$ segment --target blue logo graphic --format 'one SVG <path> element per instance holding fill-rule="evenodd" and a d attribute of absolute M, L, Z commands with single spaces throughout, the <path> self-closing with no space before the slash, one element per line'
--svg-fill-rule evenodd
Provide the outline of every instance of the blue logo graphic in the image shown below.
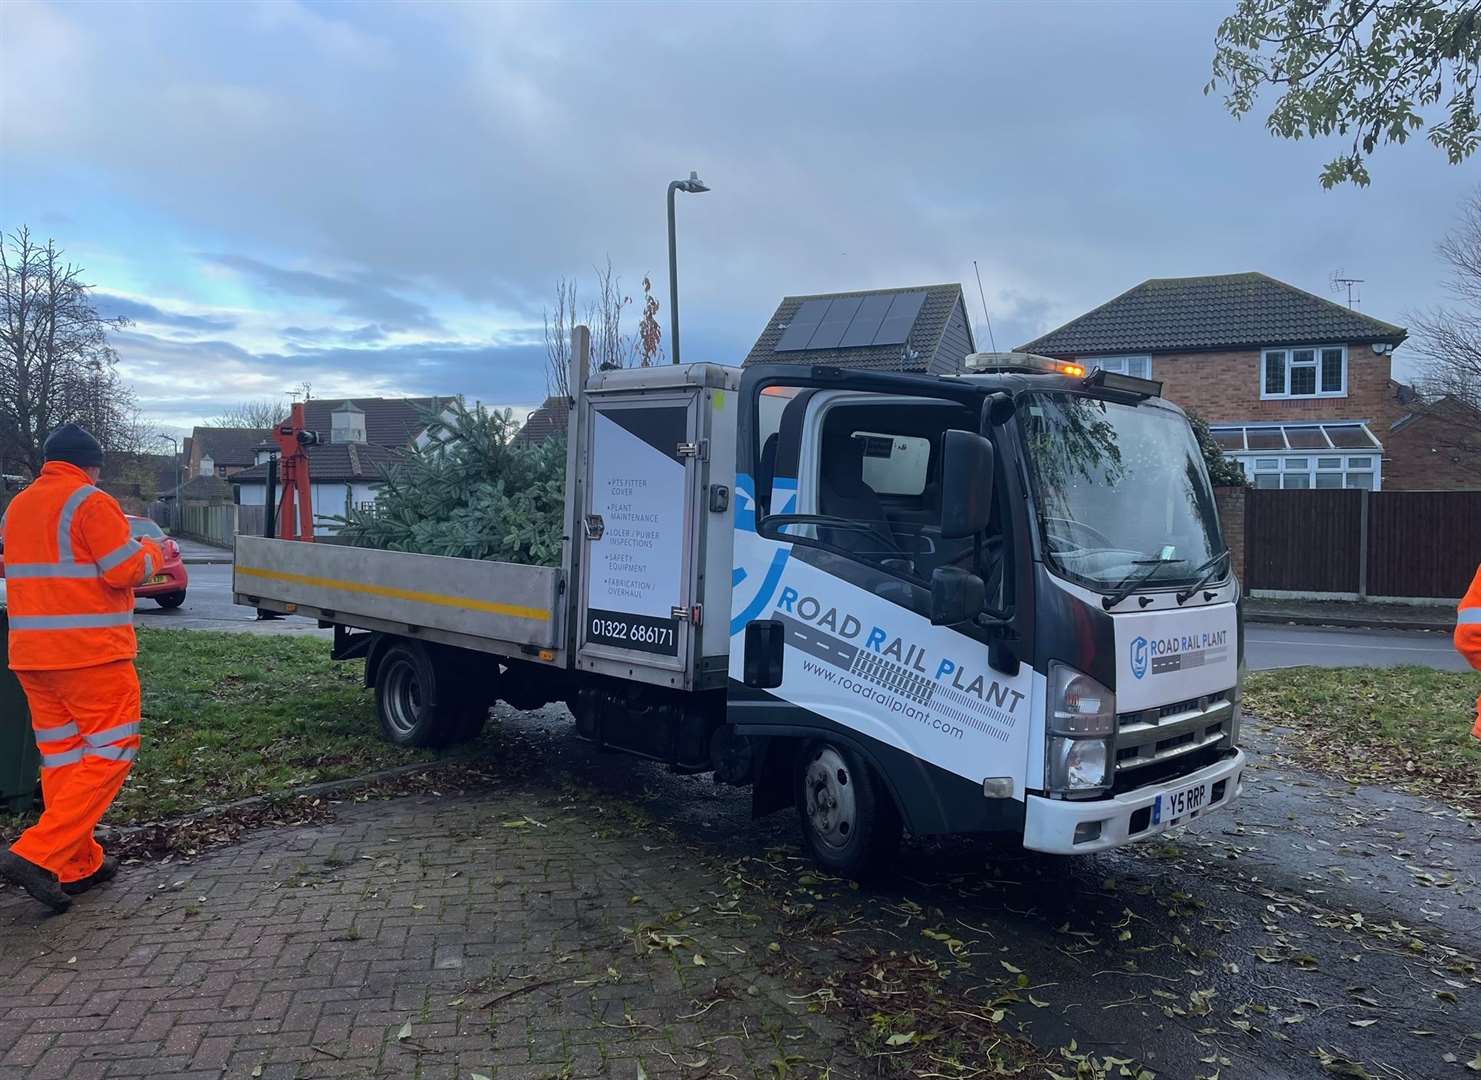
<path fill-rule="evenodd" d="M 1149 643 L 1145 637 L 1139 636 L 1130 643 L 1130 659 L 1133 676 L 1139 680 L 1147 674 L 1149 654 Z"/>

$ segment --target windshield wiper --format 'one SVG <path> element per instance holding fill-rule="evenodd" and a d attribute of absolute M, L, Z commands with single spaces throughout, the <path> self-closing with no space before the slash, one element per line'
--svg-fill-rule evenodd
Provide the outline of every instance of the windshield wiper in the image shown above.
<path fill-rule="evenodd" d="M 1139 572 L 1134 571 L 1117 584 L 1109 595 L 1102 598 L 1103 607 L 1108 610 L 1118 604 L 1155 576 L 1160 568 L 1164 566 L 1185 563 L 1185 559 L 1168 559 L 1159 558 L 1134 560 L 1133 565 L 1146 566 L 1146 570 Z"/>
<path fill-rule="evenodd" d="M 1232 557 L 1232 551 L 1227 548 L 1224 552 L 1211 558 L 1194 571 L 1194 575 L 1199 575 L 1193 584 L 1176 595 L 1177 603 L 1181 606 L 1197 592 L 1220 571 L 1223 563 Z"/>

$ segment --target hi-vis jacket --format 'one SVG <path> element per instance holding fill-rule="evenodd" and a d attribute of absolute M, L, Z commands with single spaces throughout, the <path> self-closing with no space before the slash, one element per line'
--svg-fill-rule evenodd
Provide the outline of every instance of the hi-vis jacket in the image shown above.
<path fill-rule="evenodd" d="M 163 565 L 163 553 L 154 541 L 132 539 L 128 522 L 116 500 L 91 484 L 85 471 L 66 462 L 49 461 L 35 481 L 12 500 L 1 525 L 9 615 L 9 656 L 11 669 L 26 671 L 86 668 L 136 656 L 137 646 L 133 624 L 134 588 Z"/>
<path fill-rule="evenodd" d="M 1454 635 L 1454 641 L 1457 649 L 1475 669 L 1481 670 L 1481 568 L 1478 568 L 1476 576 L 1458 608 L 1456 629 Z M 1481 739 L 1481 698 L 1478 698 L 1476 723 L 1472 734 Z"/>

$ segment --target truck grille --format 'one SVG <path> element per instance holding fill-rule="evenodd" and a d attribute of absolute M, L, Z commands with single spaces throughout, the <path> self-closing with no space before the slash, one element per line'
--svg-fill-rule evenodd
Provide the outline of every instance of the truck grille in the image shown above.
<path fill-rule="evenodd" d="M 1154 772 L 1159 779 L 1178 774 L 1182 758 L 1192 756 L 1200 761 L 1205 755 L 1199 753 L 1228 739 L 1232 734 L 1234 706 L 1229 692 L 1220 692 L 1140 711 L 1119 714 L 1116 744 L 1116 769 L 1119 788 L 1125 780 L 1133 786 L 1144 778 L 1151 783 Z"/>

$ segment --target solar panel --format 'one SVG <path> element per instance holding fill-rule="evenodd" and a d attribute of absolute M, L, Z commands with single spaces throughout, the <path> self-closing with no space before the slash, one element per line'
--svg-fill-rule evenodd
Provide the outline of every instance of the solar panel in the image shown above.
<path fill-rule="evenodd" d="M 843 348 L 866 346 L 872 344 L 882 322 L 885 317 L 894 298 L 893 294 L 877 294 L 864 297 L 848 328 L 839 344 Z"/>
<path fill-rule="evenodd" d="M 860 305 L 860 297 L 845 297 L 833 299 L 807 346 L 808 350 L 830 349 L 838 346 Z"/>
<path fill-rule="evenodd" d="M 774 348 L 774 352 L 801 351 L 807 349 L 809 341 L 818 328 L 830 304 L 829 300 L 808 300 L 801 305 L 793 316 L 786 330 Z"/>
<path fill-rule="evenodd" d="M 892 345 L 906 343 L 926 296 L 925 292 L 913 292 L 896 294 L 885 317 L 872 341 L 873 345 Z"/>

